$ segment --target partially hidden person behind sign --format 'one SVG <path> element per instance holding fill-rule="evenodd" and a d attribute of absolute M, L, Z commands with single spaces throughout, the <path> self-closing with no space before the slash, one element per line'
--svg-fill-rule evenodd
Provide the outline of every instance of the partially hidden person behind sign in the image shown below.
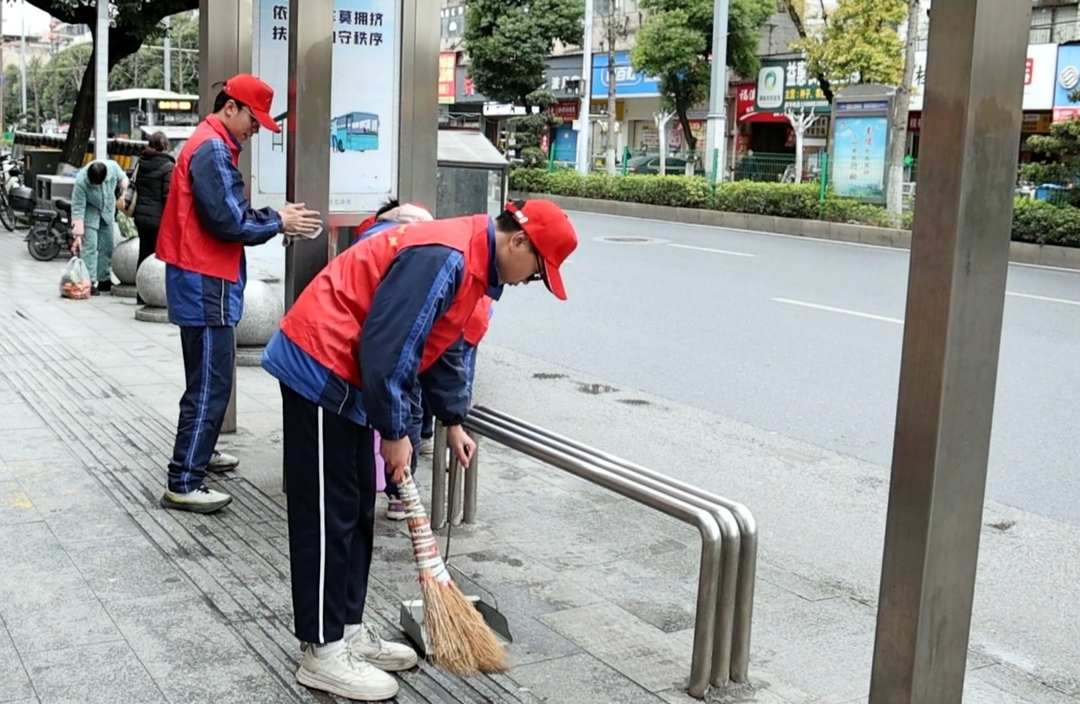
<path fill-rule="evenodd" d="M 434 218 L 423 206 L 415 204 L 401 204 L 396 200 L 391 200 L 355 229 L 353 244 L 378 234 L 403 223 L 428 221 Z M 467 373 L 467 388 L 471 400 L 476 357 L 476 348 L 487 330 L 492 312 L 493 299 L 485 294 L 478 303 L 464 330 L 463 362 Z M 414 480 L 419 488 L 420 482 L 415 478 L 416 460 L 419 455 L 432 456 L 432 450 L 425 451 L 426 445 L 430 445 L 434 432 L 434 416 L 423 389 L 420 387 L 420 421 L 414 420 L 414 425 L 419 424 L 419 428 L 413 428 L 410 432 L 410 438 L 420 437 L 420 444 L 414 445 L 413 466 Z M 406 513 L 396 485 L 388 478 L 386 485 L 387 507 L 386 518 L 395 521 L 405 520 Z"/>
<path fill-rule="evenodd" d="M 411 668 L 418 660 L 410 647 L 387 642 L 365 623 L 364 613 L 373 545 L 376 482 L 373 443 L 375 430 L 381 435 L 380 452 L 395 483 L 403 481 L 412 463 L 419 389 L 423 386 L 439 420 L 447 427 L 448 443 L 463 465 L 469 462 L 476 445 L 461 426 L 470 407 L 462 335 L 479 301 L 486 295 L 497 301 L 505 286 L 543 280 L 559 299 L 567 298 L 559 267 L 576 248 L 578 238 L 565 212 L 549 201 L 513 202 L 494 220 L 485 215 L 395 225 L 348 248 L 312 280 L 286 315 L 263 353 L 263 367 L 281 382 L 284 420 L 284 470 L 288 495 L 288 518 L 295 633 L 304 651 L 296 680 L 309 687 L 364 701 L 391 700 L 398 691 L 397 681 L 385 672 Z"/>
<path fill-rule="evenodd" d="M 266 243 L 280 233 L 315 238 L 323 227 L 318 213 L 305 208 L 303 204 L 290 204 L 275 212 L 272 208 L 253 209 L 245 196 L 245 185 L 237 166 L 242 146 L 261 126 L 278 133 L 281 127 L 269 116 L 274 92 L 270 86 L 252 75 L 242 74 L 229 79 L 214 101 L 213 112 L 198 126 L 181 151 L 171 179 L 158 236 L 156 256 L 165 263 L 169 321 L 180 327 L 187 387 L 180 401 L 178 428 L 165 492 L 159 503 L 166 508 L 203 513 L 218 511 L 232 501 L 230 496 L 205 486 L 206 473 L 234 469 L 240 460 L 215 450 L 232 390 L 235 358 L 235 327 L 241 318 L 246 274 L 244 247 Z"/>
<path fill-rule="evenodd" d="M 136 194 L 135 208 L 133 217 L 139 238 L 138 267 L 155 252 L 163 212 L 168 198 L 171 178 L 175 165 L 175 159 L 170 153 L 171 143 L 163 132 L 155 132 L 150 137 L 136 167 L 137 170 L 133 177 Z M 136 302 L 142 304 L 141 295 Z"/>
<path fill-rule="evenodd" d="M 123 192 L 127 188 L 129 180 L 122 167 L 113 160 L 98 160 L 86 165 L 77 173 L 73 191 L 71 216 L 74 241 L 71 249 L 74 254 L 81 256 L 87 267 L 92 282 L 91 295 L 96 296 L 111 291 L 111 271 L 114 236 L 113 230 L 117 208 L 117 191 Z"/>

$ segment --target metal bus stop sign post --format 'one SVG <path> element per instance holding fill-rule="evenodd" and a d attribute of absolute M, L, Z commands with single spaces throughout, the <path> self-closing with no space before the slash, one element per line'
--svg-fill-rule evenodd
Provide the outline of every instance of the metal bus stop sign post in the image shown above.
<path fill-rule="evenodd" d="M 930 27 L 920 170 L 913 232 L 897 418 L 869 704 L 958 703 L 962 701 L 981 526 L 1001 333 L 1020 130 L 1024 67 L 1031 4 L 1014 0 L 955 0 L 934 5 Z"/>
<path fill-rule="evenodd" d="M 200 28 L 199 69 L 199 102 L 200 116 L 204 117 L 212 112 L 213 102 L 224 81 L 238 73 L 249 72 L 251 68 L 251 0 L 200 0 L 199 14 Z M 234 433 L 237 429 L 237 413 L 236 408 L 237 378 L 234 364 L 232 391 L 222 428 L 222 433 Z M 250 190 L 250 150 L 241 151 L 240 169 Z"/>

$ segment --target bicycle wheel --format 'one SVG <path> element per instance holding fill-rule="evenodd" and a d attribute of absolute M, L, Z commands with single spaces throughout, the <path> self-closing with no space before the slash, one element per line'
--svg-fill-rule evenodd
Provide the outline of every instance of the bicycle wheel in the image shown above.
<path fill-rule="evenodd" d="M 10 232 L 14 232 L 16 223 L 15 213 L 4 191 L 2 186 L 0 186 L 0 223 Z"/>
<path fill-rule="evenodd" d="M 60 242 L 47 227 L 37 227 L 30 232 L 27 238 L 27 242 L 29 254 L 36 260 L 41 261 L 50 261 L 54 259 L 59 255 L 61 248 Z"/>

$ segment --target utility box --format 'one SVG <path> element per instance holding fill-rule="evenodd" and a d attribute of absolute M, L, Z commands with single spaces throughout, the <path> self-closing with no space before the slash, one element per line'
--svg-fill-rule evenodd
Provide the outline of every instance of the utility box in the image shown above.
<path fill-rule="evenodd" d="M 29 185 L 36 184 L 38 175 L 56 175 L 63 154 L 60 150 L 46 147 L 32 147 L 24 150 L 23 154 L 25 182 Z"/>
<path fill-rule="evenodd" d="M 889 118 L 896 91 L 893 87 L 875 84 L 856 84 L 838 91 L 834 97 L 831 124 L 830 182 L 839 197 L 856 199 L 867 203 L 884 204 L 886 200 L 886 165 L 889 146 Z"/>
<path fill-rule="evenodd" d="M 489 213 L 489 198 L 494 197 L 500 200 L 500 207 L 505 204 L 507 194 L 509 163 L 494 145 L 479 130 L 456 128 L 439 128 L 437 147 L 437 191 L 434 216 L 438 219 Z"/>

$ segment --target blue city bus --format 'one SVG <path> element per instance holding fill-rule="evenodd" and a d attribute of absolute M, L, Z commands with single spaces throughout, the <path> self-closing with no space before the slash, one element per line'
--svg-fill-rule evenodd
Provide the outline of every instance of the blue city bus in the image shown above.
<path fill-rule="evenodd" d="M 377 114 L 358 112 L 354 112 L 337 117 L 331 121 L 331 147 L 339 152 L 378 150 L 379 118 Z"/>

